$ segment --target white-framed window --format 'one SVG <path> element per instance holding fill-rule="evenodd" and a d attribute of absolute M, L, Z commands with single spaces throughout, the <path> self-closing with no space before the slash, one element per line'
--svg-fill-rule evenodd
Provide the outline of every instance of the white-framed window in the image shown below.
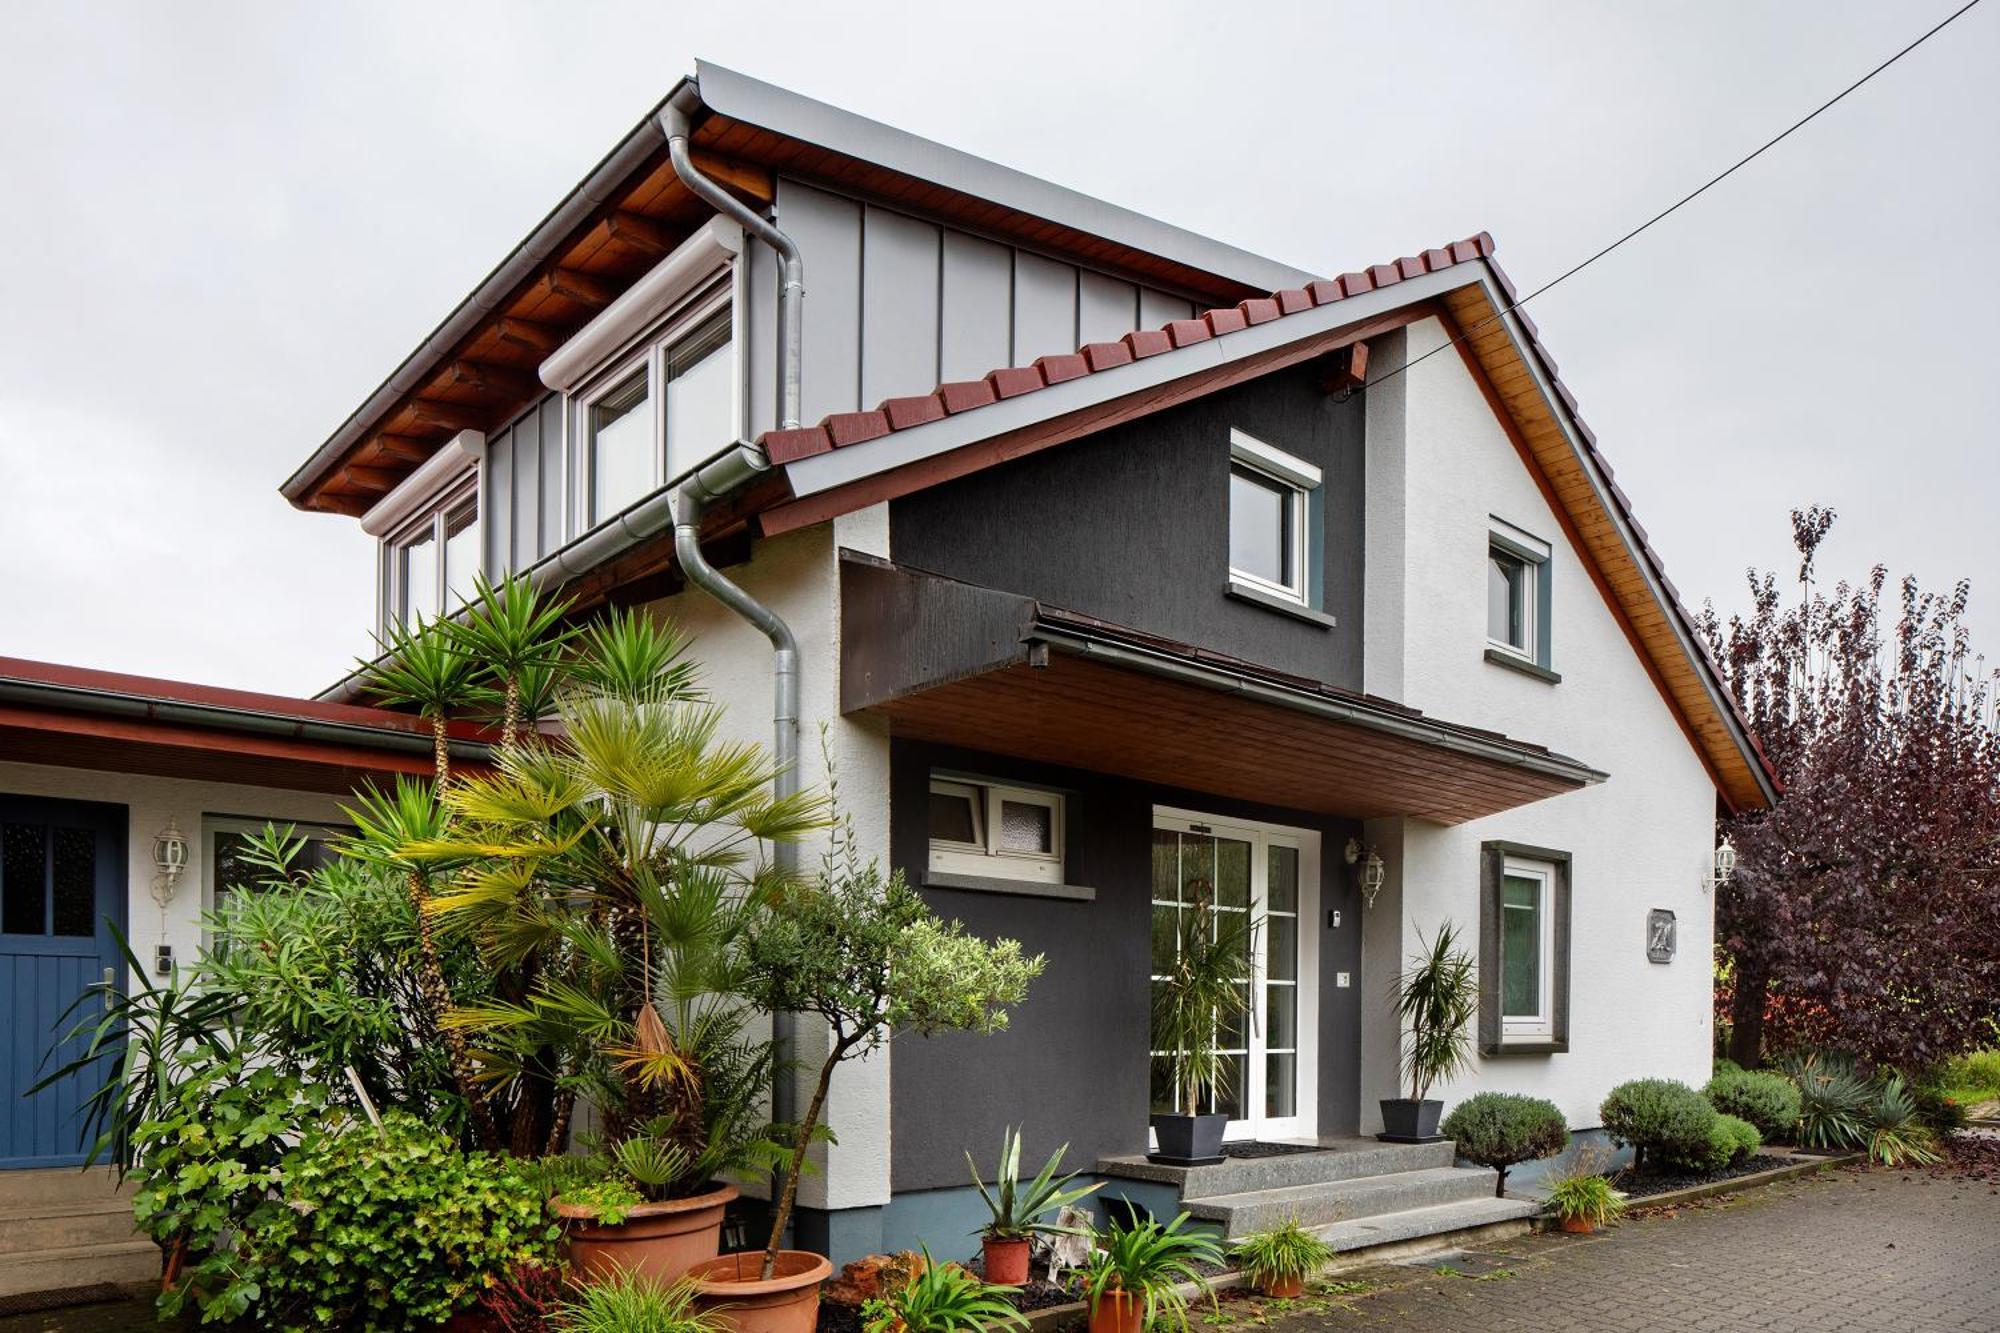
<path fill-rule="evenodd" d="M 1488 610 L 1487 639 L 1489 648 L 1540 666 L 1548 666 L 1550 566 L 1551 549 L 1548 543 L 1495 517 L 1491 522 L 1488 547 Z"/>
<path fill-rule="evenodd" d="M 583 529 L 593 527 L 680 477 L 733 443 L 740 433 L 740 393 L 730 299 L 726 287 L 684 308 L 573 397 L 572 432 Z"/>
<path fill-rule="evenodd" d="M 1555 973 L 1556 866 L 1549 862 L 1508 855 L 1503 858 L 1499 889 L 1499 989 L 1502 1041 L 1549 1040 L 1555 1036 Z"/>
<path fill-rule="evenodd" d="M 439 501 L 387 536 L 383 541 L 384 605 L 389 619 L 409 625 L 455 610 L 472 596 L 481 565 L 481 541 L 476 477 L 468 476 L 445 493 Z"/>
<path fill-rule="evenodd" d="M 247 854 L 252 838 L 261 837 L 268 825 L 291 830 L 291 837 L 304 843 L 290 867 L 295 875 L 308 873 L 326 864 L 334 856 L 333 843 L 347 831 L 333 826 L 282 820 L 264 820 L 227 816 L 207 816 L 203 821 L 207 908 L 213 912 L 226 907 L 232 895 L 268 891 L 273 884 L 270 870 L 252 861 Z"/>
<path fill-rule="evenodd" d="M 1001 785 L 954 777 L 932 777 L 929 800 L 929 867 L 931 872 L 1015 879 L 1047 884 L 1063 884 L 1064 802 L 1060 792 Z"/>
<path fill-rule="evenodd" d="M 1306 606 L 1312 595 L 1310 568 L 1312 498 L 1323 482 L 1320 468 L 1233 428 L 1230 433 L 1229 514 L 1230 577 L 1255 589 Z"/>

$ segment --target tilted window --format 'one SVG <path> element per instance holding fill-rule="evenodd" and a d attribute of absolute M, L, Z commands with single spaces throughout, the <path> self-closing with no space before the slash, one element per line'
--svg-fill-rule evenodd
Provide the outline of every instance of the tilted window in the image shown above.
<path fill-rule="evenodd" d="M 929 800 L 929 868 L 933 872 L 1026 880 L 1056 885 L 1063 883 L 1063 796 L 1054 792 L 938 777 L 931 780 Z"/>
<path fill-rule="evenodd" d="M 1489 534 L 1487 580 L 1487 643 L 1490 655 L 1546 669 L 1550 667 L 1551 545 L 1499 519 L 1493 519 Z"/>
<path fill-rule="evenodd" d="M 1230 577 L 1260 592 L 1302 605 L 1310 605 L 1313 594 L 1311 568 L 1313 500 L 1322 483 L 1321 469 L 1237 430 L 1232 430 L 1229 487 Z"/>

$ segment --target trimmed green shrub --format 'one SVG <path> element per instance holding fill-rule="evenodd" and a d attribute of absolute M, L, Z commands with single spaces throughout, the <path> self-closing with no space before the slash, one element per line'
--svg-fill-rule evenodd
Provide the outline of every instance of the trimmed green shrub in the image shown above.
<path fill-rule="evenodd" d="M 1746 1160 L 1761 1147 L 1762 1139 L 1756 1126 L 1745 1120 L 1730 1114 L 1718 1114 L 1711 1129 L 1707 1147 L 1703 1153 L 1685 1163 L 1689 1167 L 1700 1170 L 1719 1171 Z"/>
<path fill-rule="evenodd" d="M 1764 1141 L 1787 1141 L 1795 1130 L 1800 1113 L 1800 1095 L 1797 1085 L 1781 1074 L 1762 1070 L 1752 1071 L 1736 1070 L 1732 1072 L 1718 1072 L 1704 1089 L 1704 1095 L 1718 1112 L 1738 1117 L 1755 1125 Z"/>
<path fill-rule="evenodd" d="M 1455 1142 L 1458 1155 L 1478 1164 L 1498 1169 L 1496 1196 L 1503 1194 L 1508 1168 L 1517 1163 L 1551 1156 L 1565 1149 L 1570 1138 L 1565 1118 L 1552 1102 L 1516 1094 L 1489 1092 L 1476 1095 L 1457 1105 L 1441 1124 L 1439 1131 Z"/>
<path fill-rule="evenodd" d="M 1702 1160 L 1709 1151 L 1716 1111 L 1701 1095 L 1680 1081 L 1663 1079 L 1639 1079 L 1619 1085 L 1609 1093 L 1599 1108 L 1603 1126 L 1616 1142 L 1634 1147 L 1638 1169 L 1662 1163 Z"/>

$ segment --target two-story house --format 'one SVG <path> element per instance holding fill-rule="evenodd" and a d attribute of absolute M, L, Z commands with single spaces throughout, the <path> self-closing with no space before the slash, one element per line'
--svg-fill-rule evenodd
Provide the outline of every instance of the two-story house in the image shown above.
<path fill-rule="evenodd" d="M 1407 954 L 1448 919 L 1478 948 L 1482 996 L 1473 1070 L 1437 1095 L 1498 1088 L 1549 1097 L 1584 1131 L 1613 1083 L 1648 1074 L 1704 1081 L 1710 1061 L 1710 869 L 1716 812 L 1769 802 L 1772 780 L 1689 620 L 1483 234 L 1337 276 L 1313 276 L 704 63 L 610 152 L 283 485 L 294 506 L 355 518 L 377 541 L 381 621 L 447 610 L 478 572 L 522 571 L 584 604 L 642 604 L 688 628 L 734 733 L 776 745 L 806 784 L 824 780 L 820 729 L 863 846 L 976 931 L 1016 937 L 1048 967 L 1004 1036 L 902 1041 L 839 1076 L 829 1115 L 840 1139 L 805 1186 L 802 1238 L 839 1258 L 922 1239 L 954 1248 L 980 1218 L 963 1153 L 989 1166 L 1005 1125 L 1024 1124 L 1031 1158 L 1068 1141 L 1071 1164 L 1120 1176 L 1110 1190 L 1152 1207 L 1181 1189 L 1220 1222 L 1261 1189 L 1349 1222 L 1434 1211 L 1373 1234 L 1419 1234 L 1521 1215 L 1428 1148 L 1362 1148 L 1399 1084 L 1391 982 Z M 1194 897 L 1261 918 L 1245 1020 L 1225 1032 L 1232 1137 L 1333 1150 L 1232 1160 L 1204 1185 L 1144 1165 L 1149 1112 L 1170 1099 L 1148 1026 L 1156 953 Z"/>

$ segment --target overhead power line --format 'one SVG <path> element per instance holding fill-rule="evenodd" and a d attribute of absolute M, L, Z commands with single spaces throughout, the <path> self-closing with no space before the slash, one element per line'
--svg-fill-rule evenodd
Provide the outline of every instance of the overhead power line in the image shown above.
<path fill-rule="evenodd" d="M 1399 367 L 1382 377 L 1382 381 L 1412 369 L 1423 361 L 1478 334 L 1482 330 L 1539 297 L 1655 226 L 1746 166 L 1756 160 L 1911 53 L 1982 1 L 1969 0 L 1963 5 L 1817 107 L 1707 181 L 1592 254 L 1462 333 Z"/>

